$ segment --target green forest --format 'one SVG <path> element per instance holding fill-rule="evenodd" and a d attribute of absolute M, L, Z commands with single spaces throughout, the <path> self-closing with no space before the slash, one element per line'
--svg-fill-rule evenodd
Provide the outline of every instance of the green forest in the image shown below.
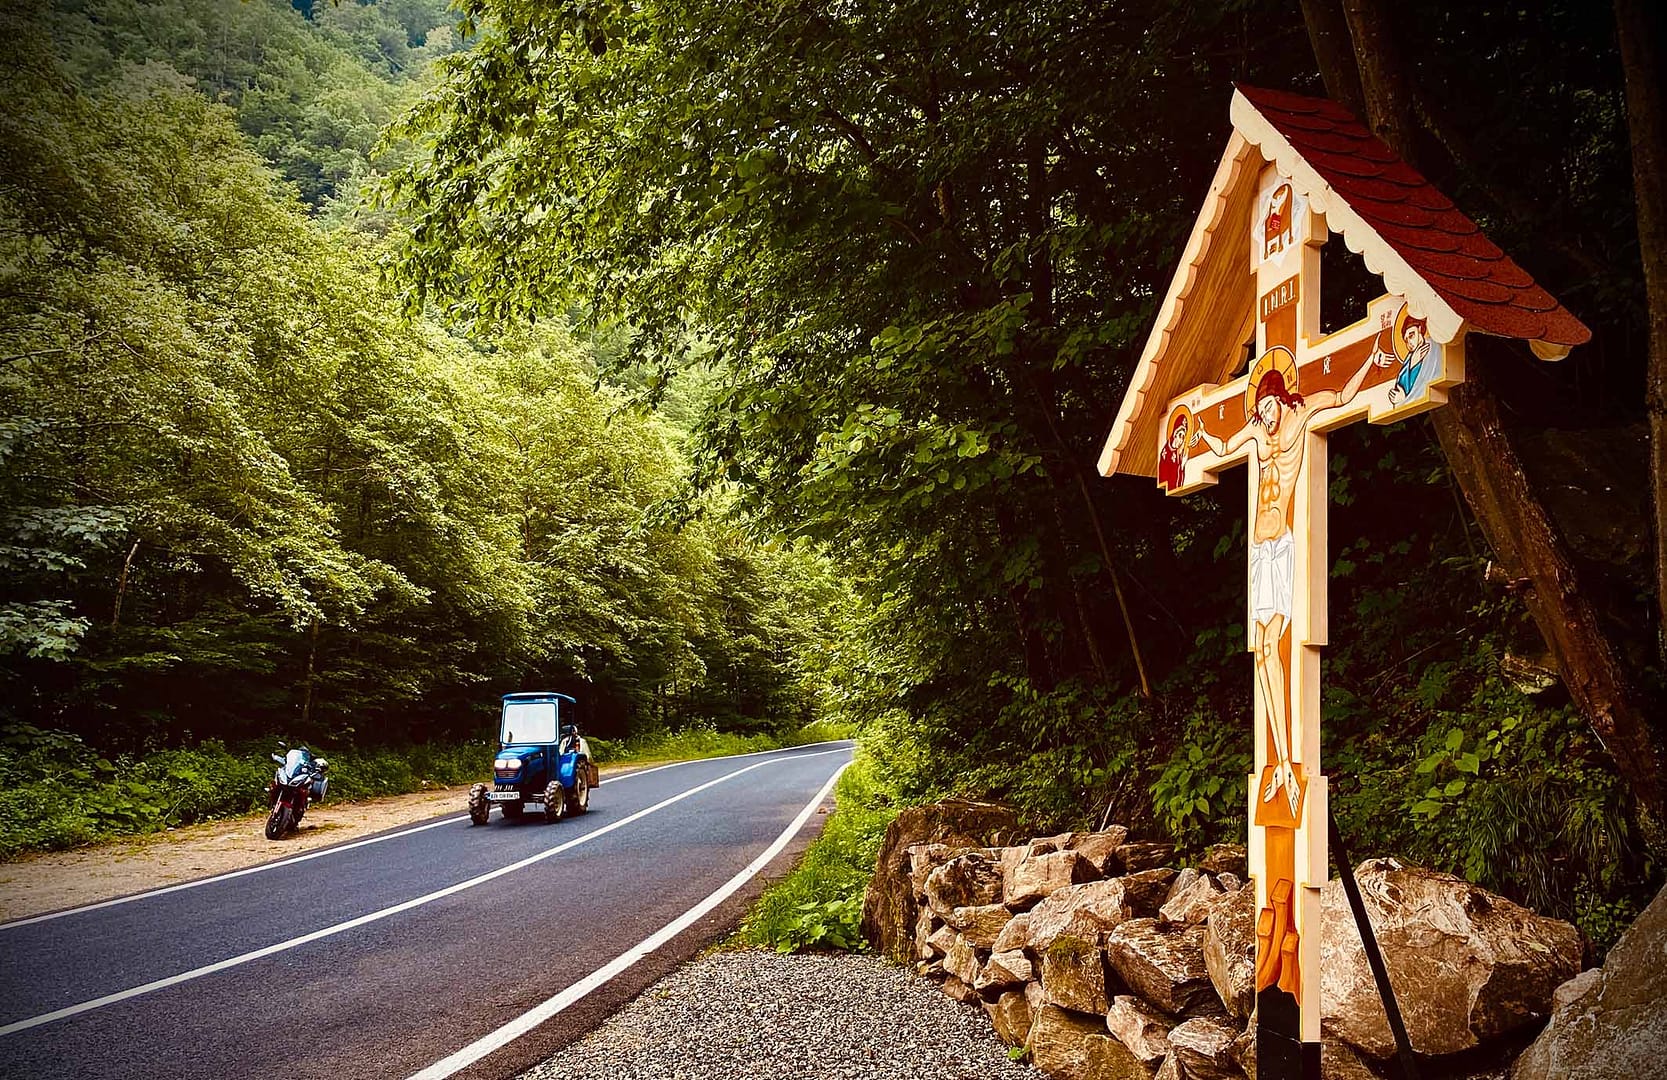
<path fill-rule="evenodd" d="M 360 749 L 454 742 L 492 733 L 498 693 L 556 687 L 580 696 L 588 730 L 612 740 L 702 725 L 745 735 L 786 733 L 829 712 L 834 626 L 845 616 L 850 594 L 808 543 L 756 536 L 728 514 L 729 494 L 685 497 L 691 419 L 708 389 L 695 369 L 650 409 L 639 386 L 601 377 L 634 334 L 624 323 L 585 329 L 561 316 L 465 333 L 436 319 L 406 319 L 379 265 L 388 250 L 386 221 L 360 206 L 362 188 L 410 151 L 379 142 L 381 126 L 422 92 L 424 65 L 459 39 L 438 5 L 320 8 L 312 22 L 282 4 L 226 2 L 161 8 L 121 3 L 48 13 L 4 28 L 13 108 L 4 115 L 4 364 L 0 377 L 6 592 L 0 624 L 9 791 L 0 798 L 9 847 L 71 842 L 100 827 L 182 819 L 238 756 L 200 749 L 280 736 Z M 81 786 L 126 772 L 120 756 L 160 760 L 107 804 L 68 814 Z M 258 752 L 224 807 L 243 810 L 263 789 Z"/>
<path fill-rule="evenodd" d="M 445 755 L 488 734 L 498 693 L 543 687 L 575 693 L 604 741 L 696 730 L 785 739 L 812 722 L 860 732 L 870 799 L 893 805 L 954 793 L 1011 801 L 1040 827 L 1119 821 L 1193 851 L 1244 832 L 1252 666 L 1244 642 L 1244 471 L 1205 493 L 1171 500 L 1142 478 L 1100 478 L 1094 463 L 1226 140 L 1234 82 L 1333 96 L 1359 111 L 1390 86 L 1406 126 L 1381 131 L 1595 333 L 1562 364 L 1539 364 L 1521 343 L 1478 340 L 1470 357 L 1514 456 L 1463 457 L 1463 416 L 1340 430 L 1331 449 L 1331 643 L 1324 653 L 1324 760 L 1349 848 L 1452 870 L 1611 941 L 1662 879 L 1664 676 L 1658 469 L 1667 388 L 1632 159 L 1627 76 L 1607 6 L 1399 4 L 1402 46 L 1388 75 L 1326 55 L 1327 0 L 1017 4 L 543 4 L 530 1 L 66 0 L 9 11 L 3 31 L 10 108 L 0 115 L 0 560 L 0 779 L 5 851 L 63 845 L 158 816 L 200 772 L 278 735 L 366 753 Z M 1353 321 L 1381 288 L 1337 242 L 1327 247 L 1327 323 Z M 52 824 L 65 791 L 156 762 L 131 803 Z M 1561 586 L 1509 522 L 1524 505 L 1545 518 Z M 1522 478 L 1502 518 L 1492 468 Z"/>

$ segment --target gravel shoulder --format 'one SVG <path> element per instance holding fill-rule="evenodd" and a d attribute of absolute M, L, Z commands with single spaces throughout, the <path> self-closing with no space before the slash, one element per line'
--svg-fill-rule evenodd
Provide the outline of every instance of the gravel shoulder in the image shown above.
<path fill-rule="evenodd" d="M 76 850 L 28 855 L 0 864 L 0 923 L 234 871 L 448 815 L 464 813 L 468 784 L 402 795 L 345 803 L 326 800 L 309 808 L 299 830 L 279 842 L 267 841 L 262 831 L 266 815 L 261 813 L 115 840 Z M 657 762 L 602 767 L 603 780 L 649 767 Z"/>
<path fill-rule="evenodd" d="M 653 986 L 591 1033 L 523 1075 L 521 1080 L 702 1080 L 710 1077 L 743 1076 L 750 1080 L 1040 1080 L 1042 1073 L 1012 1061 L 982 1011 L 950 1000 L 936 986 L 874 956 L 784 955 L 750 949 L 716 953 L 691 962 Z"/>

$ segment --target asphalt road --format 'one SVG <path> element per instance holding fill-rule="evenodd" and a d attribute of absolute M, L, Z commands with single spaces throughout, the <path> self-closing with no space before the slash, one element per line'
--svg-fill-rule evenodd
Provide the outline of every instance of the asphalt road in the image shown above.
<path fill-rule="evenodd" d="M 831 800 L 824 787 L 852 754 L 848 743 L 679 764 L 608 779 L 593 794 L 590 813 L 551 825 L 530 819 L 472 828 L 462 814 L 290 864 L 46 918 L 0 925 L 0 1077 L 379 1077 L 511 1075 L 564 1046 L 673 966 L 731 928 L 763 882 L 757 875 L 715 907 L 712 894 L 774 851 L 762 873 L 780 873 L 821 822 L 813 807 Z M 561 999 L 518 1025 L 531 1031 L 477 1045 L 553 997 Z M 474 1043 L 477 1061 L 453 1057 Z"/>

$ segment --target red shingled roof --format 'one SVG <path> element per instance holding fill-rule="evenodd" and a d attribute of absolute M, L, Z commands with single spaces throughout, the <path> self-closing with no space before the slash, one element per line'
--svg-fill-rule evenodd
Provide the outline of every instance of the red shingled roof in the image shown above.
<path fill-rule="evenodd" d="M 1240 85 L 1237 90 L 1348 205 L 1367 222 L 1444 301 L 1474 329 L 1500 336 L 1571 346 L 1587 343 L 1592 333 L 1483 234 L 1475 223 L 1335 101 Z"/>

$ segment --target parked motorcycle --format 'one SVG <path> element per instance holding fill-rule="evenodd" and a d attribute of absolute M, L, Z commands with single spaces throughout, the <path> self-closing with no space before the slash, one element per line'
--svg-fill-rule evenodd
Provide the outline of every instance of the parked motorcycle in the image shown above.
<path fill-rule="evenodd" d="M 321 757 L 315 758 L 304 745 L 270 757 L 279 766 L 269 787 L 270 812 L 265 827 L 265 835 L 270 840 L 280 839 L 299 824 L 310 801 L 322 800 L 328 788 L 328 761 Z"/>

